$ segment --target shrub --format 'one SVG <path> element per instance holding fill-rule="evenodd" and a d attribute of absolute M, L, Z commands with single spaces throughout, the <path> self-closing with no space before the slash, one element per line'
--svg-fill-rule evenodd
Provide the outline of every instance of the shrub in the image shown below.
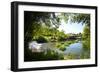
<path fill-rule="evenodd" d="M 31 50 L 27 49 L 26 48 L 24 55 L 24 61 L 39 61 L 52 60 L 59 60 L 63 59 L 63 55 L 59 55 L 57 51 L 56 53 L 54 50 L 47 50 L 46 53 L 47 51 L 46 55 L 44 50 L 44 52 L 31 52 Z"/>
<path fill-rule="evenodd" d="M 49 41 L 45 38 L 46 37 L 40 36 L 35 40 L 39 43 L 45 43 Z"/>

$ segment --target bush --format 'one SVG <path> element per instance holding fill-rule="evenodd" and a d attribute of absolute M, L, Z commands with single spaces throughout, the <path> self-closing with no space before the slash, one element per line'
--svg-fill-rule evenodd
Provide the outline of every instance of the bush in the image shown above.
<path fill-rule="evenodd" d="M 44 50 L 44 52 L 31 52 L 31 50 L 27 49 L 26 48 L 24 55 L 24 61 L 39 61 L 52 60 L 59 60 L 63 59 L 63 55 L 59 55 L 57 51 L 56 53 L 54 50 L 47 50 L 46 53 L 47 51 L 46 55 Z"/>
<path fill-rule="evenodd" d="M 56 46 L 59 50 L 63 51 L 66 50 L 66 46 L 65 42 L 58 42 L 57 44 L 56 42 Z"/>
<path fill-rule="evenodd" d="M 61 36 L 59 36 L 58 39 L 58 41 L 65 41 L 65 37 Z"/>
<path fill-rule="evenodd" d="M 49 41 L 47 39 L 42 36 L 40 36 L 35 40 L 39 43 L 47 43 Z"/>

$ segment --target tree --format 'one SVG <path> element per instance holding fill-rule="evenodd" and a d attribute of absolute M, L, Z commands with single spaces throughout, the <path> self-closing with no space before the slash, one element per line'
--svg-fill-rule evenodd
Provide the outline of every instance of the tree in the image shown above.
<path fill-rule="evenodd" d="M 46 26 L 50 28 L 58 28 L 60 24 L 60 18 L 56 16 L 57 15 L 53 12 L 37 12 L 25 11 L 24 14 L 24 26 L 25 24 L 24 29 L 24 40 L 25 44 L 24 42 L 26 48 L 27 47 L 29 46 L 27 45 L 29 41 L 32 41 L 33 36 L 38 36 L 39 33 L 41 33 L 41 28 L 42 26 Z"/>
<path fill-rule="evenodd" d="M 76 23 L 80 23 L 90 26 L 90 14 L 86 14 L 78 13 L 70 13 L 66 14 L 65 12 L 65 17 L 70 19 L 71 22 Z"/>
<path fill-rule="evenodd" d="M 83 32 L 83 37 L 82 35 L 83 39 L 91 38 L 90 37 L 90 30 L 88 26 L 85 26 Z"/>

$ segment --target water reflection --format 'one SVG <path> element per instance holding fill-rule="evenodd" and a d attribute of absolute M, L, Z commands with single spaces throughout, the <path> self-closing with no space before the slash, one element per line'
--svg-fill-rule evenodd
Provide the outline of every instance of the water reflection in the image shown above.
<path fill-rule="evenodd" d="M 82 42 L 82 41 L 75 42 L 69 45 L 70 46 L 65 46 L 65 50 L 63 51 L 58 48 L 55 46 L 56 42 L 42 43 L 38 43 L 33 41 L 33 42 L 29 44 L 29 48 L 33 51 L 31 52 L 44 52 L 45 55 L 48 54 L 49 51 L 54 51 L 53 52 L 54 53 L 55 53 L 59 55 L 59 56 L 62 55 L 63 55 L 64 59 L 79 59 L 90 58 L 90 50 L 85 47 L 84 46 Z M 87 49 L 87 50 L 86 51 L 86 49 Z M 51 52 L 51 53 L 52 53 L 52 52 Z"/>
<path fill-rule="evenodd" d="M 82 51 L 82 42 L 78 41 L 80 42 L 72 44 L 65 48 L 67 49 L 64 51 L 64 54 L 70 54 L 70 53 L 79 55 Z"/>

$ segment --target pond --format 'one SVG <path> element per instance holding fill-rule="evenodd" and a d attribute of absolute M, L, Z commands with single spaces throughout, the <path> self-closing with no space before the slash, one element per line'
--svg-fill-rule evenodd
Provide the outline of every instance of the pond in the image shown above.
<path fill-rule="evenodd" d="M 81 41 L 79 41 L 79 42 L 71 44 L 68 46 L 67 45 L 65 52 L 64 50 L 65 60 L 67 56 L 68 59 L 68 57 L 71 58 L 72 58 L 72 57 L 76 59 L 80 59 L 82 54 L 84 51 L 83 46 Z"/>
<path fill-rule="evenodd" d="M 65 50 L 63 51 L 58 48 L 57 50 L 55 46 L 53 46 L 57 43 L 54 43 L 50 46 L 48 46 L 53 48 L 54 47 L 56 49 L 52 49 L 58 52 L 59 54 L 63 54 L 65 60 L 66 59 L 85 59 L 90 58 L 90 49 L 86 48 L 83 44 L 82 41 L 76 41 L 78 42 L 71 43 L 71 44 L 66 46 Z M 85 44 L 87 44 L 86 42 Z"/>
<path fill-rule="evenodd" d="M 83 43 L 80 42 L 72 44 L 65 48 L 67 49 L 63 52 L 66 54 L 70 53 L 79 54 L 82 52 L 82 44 Z"/>
<path fill-rule="evenodd" d="M 68 53 L 76 54 L 80 54 L 82 51 L 82 42 L 80 40 L 79 42 L 71 44 L 67 47 L 66 46 L 66 51 L 65 49 L 64 54 L 70 54 Z"/>
<path fill-rule="evenodd" d="M 38 50 L 43 52 L 43 50 L 46 56 L 48 54 L 48 50 L 50 50 L 57 53 L 59 56 L 62 55 L 63 55 L 63 59 L 67 60 L 68 59 L 85 59 L 90 58 L 90 50 L 86 48 L 84 48 L 84 46 L 82 42 L 83 41 L 76 41 L 78 42 L 73 42 L 68 45 L 63 46 L 66 47 L 64 48 L 66 49 L 62 50 L 56 47 L 55 45 L 58 44 L 58 42 L 53 42 L 45 43 L 38 43 L 36 44 L 40 46 L 41 47 L 37 49 L 37 53 L 38 51 Z M 65 44 L 65 42 L 62 42 L 64 43 L 60 42 L 59 43 L 63 43 L 62 44 L 62 45 Z M 65 41 L 68 42 L 70 41 Z M 36 48 L 35 47 L 35 49 L 36 49 Z M 86 49 L 87 49 L 87 50 L 86 51 Z M 52 53 L 51 52 L 51 54 L 52 54 Z M 60 45 L 60 46 L 61 46 L 61 45 Z"/>

